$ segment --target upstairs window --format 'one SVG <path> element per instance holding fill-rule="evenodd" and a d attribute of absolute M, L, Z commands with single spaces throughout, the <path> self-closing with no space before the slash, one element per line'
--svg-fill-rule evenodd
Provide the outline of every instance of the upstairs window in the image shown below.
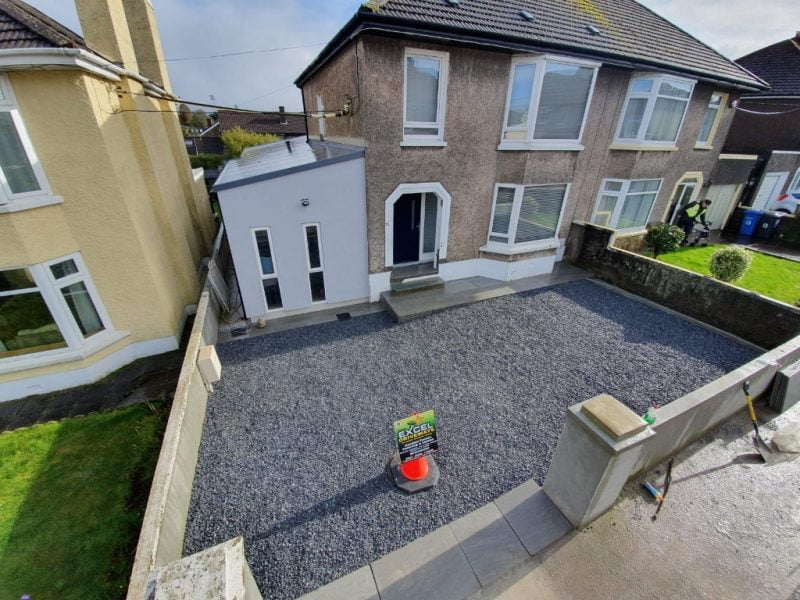
<path fill-rule="evenodd" d="M 443 140 L 448 68 L 448 57 L 446 53 L 423 50 L 415 50 L 407 49 L 405 55 L 404 116 L 403 131 L 403 145 L 420 145 L 441 146 L 445 145 Z"/>
<path fill-rule="evenodd" d="M 49 194 L 49 189 L 42 169 L 35 152 L 20 114 L 7 76 L 0 73 L 0 204 L 7 204 L 17 200 Z"/>
<path fill-rule="evenodd" d="M 618 129 L 616 142 L 625 144 L 658 145 L 674 146 L 679 134 L 693 90 L 694 82 L 671 77 L 642 75 L 635 77 L 631 80 Z"/>
<path fill-rule="evenodd" d="M 696 145 L 700 147 L 711 147 L 711 143 L 718 127 L 722 114 L 722 108 L 728 96 L 718 92 L 712 94 L 704 115 Z"/>
<path fill-rule="evenodd" d="M 490 222 L 490 230 L 488 238 L 489 246 L 520 246 L 541 244 L 556 241 L 568 188 L 568 184 L 543 185 L 533 185 L 529 186 L 500 184 L 496 187 L 494 204 Z"/>
<path fill-rule="evenodd" d="M 631 229 L 644 227 L 648 222 L 662 183 L 662 179 L 640 180 L 605 179 L 602 183 L 591 221 L 595 224 L 614 229 Z"/>
<path fill-rule="evenodd" d="M 598 67 L 597 63 L 545 57 L 519 57 L 512 60 L 502 141 L 499 149 L 516 150 L 543 149 L 566 150 L 581 150 L 580 143 Z"/>

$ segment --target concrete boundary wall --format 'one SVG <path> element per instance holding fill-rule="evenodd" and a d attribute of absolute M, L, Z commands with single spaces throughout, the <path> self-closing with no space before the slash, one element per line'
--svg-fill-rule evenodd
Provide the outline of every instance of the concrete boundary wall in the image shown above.
<path fill-rule="evenodd" d="M 762 348 L 772 349 L 800 334 L 800 309 L 717 280 L 637 254 L 626 249 L 640 247 L 642 233 L 625 235 L 606 228 L 584 223 L 573 223 L 567 243 L 566 257 L 569 262 L 620 288 L 741 338 Z"/>
<path fill-rule="evenodd" d="M 656 434 L 644 442 L 642 452 L 630 475 L 632 477 L 649 470 L 697 440 L 713 428 L 745 409 L 745 402 L 742 385 L 746 381 L 750 381 L 752 397 L 764 396 L 779 370 L 800 360 L 800 335 L 775 349 L 760 356 L 752 361 L 706 385 L 661 407 L 656 421 L 651 427 Z"/>
<path fill-rule="evenodd" d="M 182 558 L 184 535 L 209 390 L 197 367 L 196 360 L 201 347 L 216 343 L 220 311 L 206 278 L 203 285 L 161 448 L 141 529 L 127 595 L 128 600 L 144 600 L 147 596 L 147 584 L 152 570 Z"/>

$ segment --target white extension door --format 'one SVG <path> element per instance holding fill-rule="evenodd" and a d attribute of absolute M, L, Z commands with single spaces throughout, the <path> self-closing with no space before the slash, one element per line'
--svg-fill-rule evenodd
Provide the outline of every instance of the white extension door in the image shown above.
<path fill-rule="evenodd" d="M 765 210 L 772 200 L 776 199 L 783 187 L 789 175 L 789 172 L 773 172 L 765 174 L 760 185 L 752 206 L 753 209 Z"/>

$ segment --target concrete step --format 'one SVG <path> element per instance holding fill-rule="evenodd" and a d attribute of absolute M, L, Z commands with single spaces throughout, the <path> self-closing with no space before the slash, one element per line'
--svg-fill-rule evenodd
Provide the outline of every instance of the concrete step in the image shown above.
<path fill-rule="evenodd" d="M 393 268 L 390 277 L 391 281 L 436 275 L 438 274 L 438 270 L 434 266 L 432 262 L 398 267 Z"/>
<path fill-rule="evenodd" d="M 428 276 L 424 277 L 407 278 L 399 280 L 390 280 L 391 293 L 395 295 L 400 295 L 422 290 L 436 289 L 444 287 L 445 281 L 437 276 Z"/>

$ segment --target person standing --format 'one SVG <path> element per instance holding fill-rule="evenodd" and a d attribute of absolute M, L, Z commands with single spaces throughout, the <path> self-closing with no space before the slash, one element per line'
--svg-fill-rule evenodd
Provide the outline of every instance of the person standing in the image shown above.
<path fill-rule="evenodd" d="M 690 234 L 693 230 L 695 225 L 698 221 L 705 227 L 709 226 L 705 218 L 708 208 L 712 202 L 709 198 L 704 200 L 691 202 L 684 207 L 679 218 L 678 225 L 684 232 L 684 239 L 681 245 L 687 245 Z"/>

